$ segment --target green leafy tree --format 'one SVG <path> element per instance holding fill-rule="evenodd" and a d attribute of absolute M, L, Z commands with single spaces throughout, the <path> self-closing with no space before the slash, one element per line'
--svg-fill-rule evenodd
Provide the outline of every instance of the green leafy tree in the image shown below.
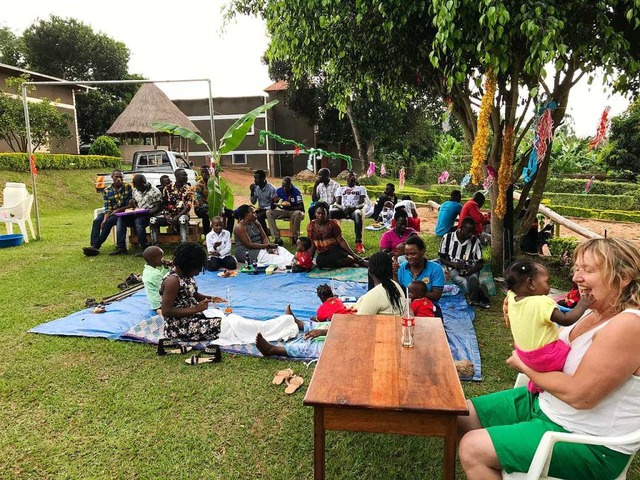
<path fill-rule="evenodd" d="M 609 138 L 609 146 L 605 149 L 602 157 L 605 164 L 614 171 L 636 180 L 640 169 L 640 97 L 623 114 L 612 119 L 611 132 Z"/>
<path fill-rule="evenodd" d="M 89 150 L 89 155 L 99 155 L 117 157 L 121 157 L 122 155 L 118 147 L 113 139 L 108 136 L 104 135 L 98 137 L 92 144 Z"/>
<path fill-rule="evenodd" d="M 336 0 L 313 2 L 302 0 L 236 0 L 231 7 L 234 11 L 264 16 L 271 41 L 266 58 L 291 61 L 293 76 L 302 76 L 309 72 L 324 71 L 328 80 L 329 92 L 336 105 L 345 110 L 351 92 L 364 92 L 372 99 L 376 94 L 401 104 L 411 93 L 418 95 L 428 87 L 451 99 L 454 112 L 469 145 L 474 142 L 477 131 L 477 106 L 483 94 L 482 77 L 491 70 L 497 79 L 496 95 L 489 104 L 491 133 L 485 162 L 499 172 L 505 127 L 514 128 L 516 158 L 512 181 L 519 177 L 528 155 L 527 146 L 519 143 L 534 122 L 533 113 L 551 99 L 560 106 L 552 114 L 554 129 L 563 120 L 572 87 L 584 76 L 591 76 L 601 68 L 608 83 L 622 89 L 638 74 L 640 44 L 631 41 L 637 33 L 640 0 L 580 0 L 523 2 L 514 0 L 434 0 L 427 2 L 416 0 L 364 0 L 353 3 Z M 539 165 L 534 183 L 525 187 L 524 198 L 532 191 L 532 204 L 521 226 L 521 232 L 529 228 L 541 199 L 547 177 L 551 147 Z M 496 268 L 502 268 L 502 219 L 492 215 L 492 244 Z M 496 205 L 499 183 L 495 181 L 489 192 L 492 205 Z"/>
<path fill-rule="evenodd" d="M 23 51 L 24 47 L 20 38 L 13 33 L 8 27 L 0 27 L 0 63 L 2 63 L 18 67 L 23 67 L 24 65 Z"/>
<path fill-rule="evenodd" d="M 7 91 L 0 90 L 0 136 L 9 146 L 14 151 L 27 153 L 28 145 L 22 96 L 21 84 L 28 80 L 26 76 L 6 79 Z M 28 103 L 32 145 L 34 150 L 41 146 L 59 145 L 62 140 L 72 137 L 69 128 L 69 124 L 72 120 L 71 116 L 56 109 L 48 99 L 44 98 L 40 101 Z"/>
<path fill-rule="evenodd" d="M 76 81 L 122 80 L 143 78 L 128 72 L 129 50 L 124 43 L 115 40 L 102 33 L 96 33 L 90 26 L 71 18 L 52 16 L 48 19 L 37 21 L 24 31 L 21 40 L 24 46 L 23 54 L 28 69 L 69 80 Z M 85 95 L 77 96 L 77 111 L 79 134 L 82 141 L 88 144 L 105 132 L 124 109 L 140 86 L 137 84 L 102 86 Z"/>

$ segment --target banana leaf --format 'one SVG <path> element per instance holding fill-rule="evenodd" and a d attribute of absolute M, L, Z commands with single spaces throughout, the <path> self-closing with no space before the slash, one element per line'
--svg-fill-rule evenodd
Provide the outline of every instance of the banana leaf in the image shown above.
<path fill-rule="evenodd" d="M 189 129 L 171 123 L 163 122 L 152 122 L 151 125 L 154 128 L 160 131 L 192 140 L 197 144 L 204 145 L 210 150 L 210 148 L 204 139 L 194 132 Z"/>
<path fill-rule="evenodd" d="M 218 151 L 218 155 L 226 154 L 236 149 L 243 140 L 253 125 L 258 116 L 278 103 L 278 100 L 274 100 L 266 104 L 256 108 L 237 120 L 225 133 L 221 139 Z"/>
<path fill-rule="evenodd" d="M 209 196 L 208 200 L 209 204 L 209 212 L 210 218 L 224 214 L 224 207 L 233 210 L 234 205 L 234 198 L 233 191 L 224 177 L 212 176 L 208 183 Z"/>

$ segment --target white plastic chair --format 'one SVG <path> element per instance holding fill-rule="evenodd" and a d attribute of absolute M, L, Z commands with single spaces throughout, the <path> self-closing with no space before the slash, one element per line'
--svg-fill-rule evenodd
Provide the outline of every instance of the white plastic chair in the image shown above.
<path fill-rule="evenodd" d="M 502 480 L 560 480 L 555 477 L 549 477 L 548 472 L 552 456 L 554 445 L 559 442 L 588 444 L 593 445 L 621 446 L 636 443 L 640 440 L 640 430 L 629 434 L 620 436 L 602 437 L 587 435 L 559 432 L 546 432 L 543 436 L 539 444 L 529 469 L 528 473 L 522 473 L 516 472 L 509 474 L 502 472 Z M 526 386 L 529 379 L 526 375 L 520 373 L 517 378 L 514 387 Z M 631 455 L 629 460 L 624 470 L 616 480 L 625 480 L 628 469 L 635 455 Z"/>
<path fill-rule="evenodd" d="M 13 234 L 13 224 L 17 224 L 19 227 L 25 243 L 29 243 L 29 238 L 27 233 L 26 224 L 28 224 L 33 238 L 36 238 L 32 222 L 30 217 L 33 200 L 33 195 L 29 194 L 26 198 L 19 203 L 15 205 L 7 207 L 0 207 L 0 222 L 5 223 L 8 234 Z"/>

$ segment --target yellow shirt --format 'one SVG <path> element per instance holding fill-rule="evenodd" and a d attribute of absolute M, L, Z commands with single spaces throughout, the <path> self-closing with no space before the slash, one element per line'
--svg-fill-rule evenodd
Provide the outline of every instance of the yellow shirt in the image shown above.
<path fill-rule="evenodd" d="M 515 294 L 511 291 L 507 292 L 508 303 L 508 312 L 511 329 L 515 344 L 520 349 L 526 351 L 530 351 L 544 346 L 558 339 L 559 335 L 557 325 L 551 321 L 551 316 L 554 309 L 558 307 L 554 300 L 549 297 L 541 295 L 530 296 L 523 298 L 518 301 L 515 300 Z"/>

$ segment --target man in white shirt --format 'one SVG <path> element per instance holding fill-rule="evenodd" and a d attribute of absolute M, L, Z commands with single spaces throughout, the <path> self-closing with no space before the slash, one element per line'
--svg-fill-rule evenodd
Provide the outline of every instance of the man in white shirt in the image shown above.
<path fill-rule="evenodd" d="M 331 205 L 329 214 L 331 219 L 350 219 L 354 221 L 354 227 L 356 247 L 356 253 L 361 254 L 366 252 L 362 243 L 363 225 L 363 211 L 365 204 L 366 192 L 365 188 L 356 184 L 356 175 L 351 171 L 347 177 L 347 186 L 341 187 L 335 192 L 336 199 L 335 203 Z"/>
<path fill-rule="evenodd" d="M 141 174 L 137 174 L 133 177 L 132 184 L 133 184 L 132 199 L 128 208 L 141 209 L 147 209 L 149 212 L 128 216 L 119 216 L 116 231 L 118 248 L 126 250 L 126 239 L 127 227 L 134 227 L 139 245 L 139 249 L 135 256 L 142 256 L 143 251 L 149 246 L 146 232 L 146 228 L 149 224 L 151 216 L 155 215 L 161 210 L 162 204 L 162 196 L 159 190 L 154 186 L 146 181 L 146 177 Z"/>
<path fill-rule="evenodd" d="M 308 211 L 310 221 L 315 219 L 315 203 L 319 201 L 323 201 L 327 203 L 327 205 L 331 205 L 335 202 L 336 192 L 340 187 L 338 183 L 330 178 L 330 170 L 327 168 L 321 168 L 317 173 L 317 178 L 312 191 L 312 204 Z"/>

